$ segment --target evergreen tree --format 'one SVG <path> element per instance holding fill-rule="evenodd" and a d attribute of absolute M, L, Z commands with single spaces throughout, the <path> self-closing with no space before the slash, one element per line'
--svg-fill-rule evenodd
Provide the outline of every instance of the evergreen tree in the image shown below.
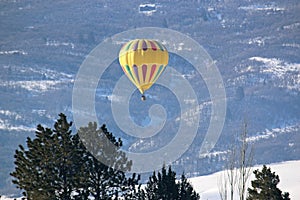
<path fill-rule="evenodd" d="M 68 123 L 65 115 L 60 114 L 60 119 L 58 119 L 54 126 L 54 130 L 47 128 L 45 128 L 40 125 L 37 126 L 36 137 L 35 139 L 27 138 L 27 150 L 21 144 L 18 151 L 16 149 L 15 158 L 15 171 L 10 174 L 14 177 L 13 183 L 17 185 L 17 187 L 24 190 L 23 195 L 29 199 L 45 199 L 49 200 L 56 199 L 63 199 L 65 200 L 72 199 L 72 193 L 80 187 L 81 169 L 80 159 L 81 155 L 76 145 L 79 143 L 78 138 L 74 137 L 71 133 L 70 127 L 73 123 Z"/>
<path fill-rule="evenodd" d="M 254 172 L 256 180 L 251 181 L 251 185 L 254 189 L 248 188 L 248 195 L 247 200 L 266 200 L 264 199 L 273 200 L 290 200 L 289 195 L 289 193 L 284 193 L 283 195 L 281 190 L 277 188 L 277 185 L 280 181 L 279 176 L 274 173 L 276 172 L 271 172 L 271 168 L 267 168 L 264 164 L 262 171 L 256 170 Z"/>
<path fill-rule="evenodd" d="M 140 177 L 135 174 L 131 177 L 127 178 L 125 172 L 129 171 L 132 165 L 132 162 L 128 160 L 125 153 L 120 150 L 122 143 L 120 138 L 117 140 L 107 129 L 104 124 L 99 130 L 96 123 L 89 123 L 87 127 L 83 127 L 79 129 L 78 133 L 88 151 L 84 154 L 85 166 L 85 173 L 89 178 L 85 180 L 84 184 L 86 189 L 81 192 L 88 190 L 95 200 L 116 198 L 120 196 L 125 197 L 128 199 L 134 198 L 137 192 L 135 187 L 138 183 Z M 99 161 L 105 161 L 105 164 L 104 164 Z M 105 165 L 109 163 L 109 166 Z"/>
<path fill-rule="evenodd" d="M 122 197 L 126 199 L 138 199 L 139 194 L 139 190 L 136 186 L 140 178 L 135 174 L 128 178 L 125 176 L 125 172 L 129 170 L 132 164 L 127 158 L 124 152 L 120 151 L 123 142 L 119 139 L 117 140 L 111 133 L 109 133 L 104 124 L 99 130 L 95 124 L 90 123 L 88 127 L 80 129 L 80 136 L 86 136 L 82 138 L 86 140 L 90 139 L 95 142 L 85 144 L 90 145 L 95 149 L 89 147 L 88 150 L 94 150 L 93 154 L 89 152 L 84 144 L 80 139 L 78 134 L 72 134 L 70 129 L 72 124 L 68 122 L 64 114 L 59 114 L 60 117 L 54 125 L 54 130 L 37 125 L 36 139 L 27 138 L 27 150 L 21 144 L 15 154 L 15 171 L 10 174 L 14 177 L 13 182 L 19 188 L 25 191 L 23 193 L 28 200 L 35 199 L 43 200 L 44 199 L 51 200 L 62 199 L 60 200 L 87 199 L 92 196 L 95 200 L 102 199 L 118 199 L 118 197 Z M 101 163 L 94 155 L 100 155 L 101 159 L 105 159 L 110 165 L 109 167 Z M 113 144 L 108 146 L 109 142 Z"/>
<path fill-rule="evenodd" d="M 192 186 L 188 182 L 185 176 L 183 175 L 182 175 L 180 183 L 176 181 L 176 174 L 173 170 L 172 172 L 171 166 L 169 166 L 168 170 L 163 166 L 162 170 L 156 174 L 157 173 L 153 172 L 153 175 L 149 177 L 149 180 L 145 189 L 145 199 L 154 200 L 162 200 L 160 199 L 169 200 L 196 200 L 200 199 L 199 195 L 194 191 Z"/>
<path fill-rule="evenodd" d="M 182 174 L 180 183 L 179 184 L 179 198 L 177 199 L 184 200 L 196 200 L 200 199 L 200 198 L 199 194 L 195 192 L 192 186 L 188 181 L 184 174 Z"/>

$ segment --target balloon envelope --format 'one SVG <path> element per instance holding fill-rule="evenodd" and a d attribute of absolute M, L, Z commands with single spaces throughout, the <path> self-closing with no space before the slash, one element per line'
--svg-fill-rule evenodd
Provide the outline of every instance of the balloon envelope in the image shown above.
<path fill-rule="evenodd" d="M 124 72 L 129 79 L 139 90 L 142 94 L 154 84 L 161 74 L 165 68 L 168 63 L 169 57 L 167 49 L 160 43 L 154 40 L 144 39 L 137 39 L 128 42 L 124 44 L 119 53 L 119 61 L 122 68 Z"/>

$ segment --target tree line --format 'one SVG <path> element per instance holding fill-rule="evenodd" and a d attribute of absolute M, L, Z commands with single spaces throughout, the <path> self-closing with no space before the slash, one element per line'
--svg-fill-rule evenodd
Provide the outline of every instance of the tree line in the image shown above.
<path fill-rule="evenodd" d="M 11 174 L 13 183 L 24 192 L 22 192 L 24 199 L 33 200 L 81 200 L 85 199 L 106 200 L 124 199 L 129 200 L 199 200 L 200 196 L 189 182 L 184 174 L 182 174 L 180 180 L 176 180 L 176 173 L 172 170 L 171 166 L 162 166 L 161 170 L 152 174 L 145 185 L 140 184 L 140 174 L 130 173 L 132 163 L 121 149 L 123 144 L 120 138 L 115 138 L 113 134 L 108 131 L 104 124 L 99 128 L 96 123 L 89 123 L 87 127 L 80 128 L 76 134 L 72 134 L 71 127 L 73 122 L 68 122 L 67 117 L 61 113 L 55 123 L 53 129 L 38 125 L 36 130 L 34 139 L 28 137 L 26 141 L 27 147 L 20 145 L 15 154 L 15 169 Z M 268 168 L 264 166 L 262 171 L 256 170 L 254 172 L 257 180 L 252 181 L 252 188 L 248 188 L 248 200 L 260 199 L 289 200 L 289 194 L 281 192 L 277 187 L 280 178 Z M 110 166 L 105 165 L 99 161 L 105 159 Z M 248 173 L 243 167 L 241 173 Z M 245 153 L 242 161 L 246 161 Z M 224 200 L 224 192 L 220 195 Z M 115 148 L 110 148 L 112 143 Z M 95 140 L 93 142 L 84 140 Z M 242 188 L 243 193 L 246 188 Z M 247 144 L 243 144 L 243 148 Z M 88 143 L 90 145 L 87 150 Z"/>
<path fill-rule="evenodd" d="M 65 114 L 60 114 L 58 119 L 54 125 L 54 129 L 46 128 L 39 124 L 33 140 L 29 136 L 26 141 L 27 147 L 19 146 L 15 153 L 15 169 L 11 174 L 14 184 L 23 191 L 23 196 L 29 200 L 74 200 L 93 199 L 98 200 L 129 199 L 149 199 L 196 200 L 200 198 L 183 173 L 180 182 L 176 181 L 176 173 L 170 168 L 163 166 L 161 172 L 153 172 L 144 188 L 141 188 L 140 175 L 129 173 L 132 165 L 132 161 L 128 160 L 125 153 L 121 151 L 122 143 L 122 139 L 116 139 L 107 129 L 105 125 L 98 128 L 96 123 L 89 123 L 87 127 L 80 128 L 76 134 L 72 134 L 71 127 L 73 122 L 68 122 Z M 81 140 L 79 135 L 90 135 L 84 138 L 93 138 L 98 137 L 99 144 L 91 143 L 94 152 L 87 151 L 86 147 Z M 100 162 L 97 156 L 99 156 L 103 159 L 109 159 L 110 167 Z M 113 143 L 115 148 L 109 148 L 109 143 Z M 105 137 L 109 140 L 101 139 Z"/>

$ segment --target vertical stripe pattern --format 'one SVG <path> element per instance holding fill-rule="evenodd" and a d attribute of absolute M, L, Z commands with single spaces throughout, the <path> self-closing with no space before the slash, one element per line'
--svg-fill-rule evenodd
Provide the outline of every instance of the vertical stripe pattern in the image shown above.
<path fill-rule="evenodd" d="M 131 82 L 133 82 L 140 91 L 142 93 L 151 87 L 159 77 L 165 68 L 168 63 L 169 56 L 166 48 L 160 43 L 154 40 L 141 39 L 137 39 L 127 42 L 121 49 L 119 55 L 119 61 L 122 68 L 124 72 Z"/>

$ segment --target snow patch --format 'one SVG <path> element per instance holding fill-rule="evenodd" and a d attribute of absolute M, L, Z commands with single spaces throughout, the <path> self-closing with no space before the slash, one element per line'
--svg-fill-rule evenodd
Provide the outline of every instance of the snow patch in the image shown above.
<path fill-rule="evenodd" d="M 201 158 L 206 157 L 210 158 L 222 155 L 225 155 L 229 153 L 231 151 L 227 150 L 225 151 L 216 151 L 203 154 L 200 154 L 199 157 Z"/>
<path fill-rule="evenodd" d="M 254 61 L 255 61 L 263 63 L 263 64 L 260 68 L 260 72 L 264 74 L 269 74 L 273 76 L 273 78 L 279 79 L 281 82 L 279 86 L 282 87 L 286 87 L 289 89 L 293 89 L 300 90 L 300 64 L 298 63 L 288 63 L 276 58 L 270 58 L 256 57 L 252 57 L 248 59 Z"/>
<path fill-rule="evenodd" d="M 300 44 L 294 43 L 286 43 L 282 44 L 283 47 L 287 47 L 300 48 Z"/>
<path fill-rule="evenodd" d="M 285 11 L 285 8 L 284 7 L 280 7 L 278 6 L 274 3 L 270 3 L 266 4 L 257 4 L 245 6 L 242 6 L 237 9 L 239 9 L 247 11 L 271 11 L 276 12 L 281 11 Z"/>
<path fill-rule="evenodd" d="M 27 75 L 24 75 L 24 78 L 28 77 L 28 73 L 32 77 L 36 75 L 39 77 L 43 76 L 43 79 L 50 79 L 54 80 L 61 79 L 73 79 L 74 77 L 74 75 L 69 74 L 62 72 L 60 72 L 53 70 L 45 68 L 42 68 L 37 66 L 37 68 L 26 66 L 5 65 L 4 65 L 3 68 L 9 70 L 13 71 L 14 73 L 15 74 L 22 73 Z"/>
<path fill-rule="evenodd" d="M 23 77 L 28 79 L 30 73 L 31 77 L 40 77 L 38 78 L 42 80 L 26 80 L 8 81 L 0 80 L 0 86 L 16 88 L 21 88 L 34 92 L 44 92 L 50 90 L 57 89 L 59 85 L 73 83 L 74 81 L 74 76 L 72 75 L 48 69 L 37 69 L 30 67 L 7 66 L 6 66 L 3 67 L 8 68 L 9 68 L 13 71 L 17 71 L 25 75 Z"/>
<path fill-rule="evenodd" d="M 34 114 L 36 114 L 42 117 L 45 117 L 51 120 L 52 119 L 54 119 L 52 118 L 54 117 L 49 114 L 48 113 L 46 110 L 42 109 L 33 109 L 32 112 Z"/>
<path fill-rule="evenodd" d="M 46 46 L 52 46 L 56 47 L 63 46 L 71 47 L 73 49 L 75 48 L 75 44 L 71 42 L 61 42 L 54 40 L 47 40 L 46 42 Z"/>
<path fill-rule="evenodd" d="M 295 29 L 300 28 L 300 22 L 297 22 L 295 23 L 283 26 L 282 28 L 286 30 L 286 29 L 290 30 L 291 29 Z"/>
<path fill-rule="evenodd" d="M 282 60 L 275 58 L 270 58 L 256 57 L 252 57 L 248 59 L 264 63 L 266 65 L 262 68 L 262 72 L 272 73 L 279 77 L 280 77 L 287 73 L 288 72 L 294 72 L 299 73 L 300 71 L 300 64 L 296 63 L 291 64 L 289 63 L 283 62 Z"/>
<path fill-rule="evenodd" d="M 5 196 L 1 196 L 0 200 L 21 200 L 25 198 L 22 197 L 16 198 L 12 198 Z"/>
<path fill-rule="evenodd" d="M 2 86 L 9 87 L 14 87 L 12 88 L 19 87 L 25 89 L 29 91 L 36 92 L 44 92 L 49 90 L 53 90 L 57 88 L 57 85 L 65 83 L 64 81 L 58 80 L 60 81 L 50 80 L 37 80 L 33 81 L 14 81 L 0 82 L 1 87 Z"/>
<path fill-rule="evenodd" d="M 11 118 L 14 118 L 16 120 L 23 118 L 18 114 L 15 112 L 14 112 L 7 110 L 0 110 L 0 114 L 3 115 L 7 116 Z"/>
<path fill-rule="evenodd" d="M 22 50 L 11 50 L 7 51 L 0 51 L 0 55 L 27 55 L 28 53 Z"/>
<path fill-rule="evenodd" d="M 239 69 L 235 69 L 235 71 L 242 73 L 253 72 L 257 71 L 256 70 L 253 66 L 249 66 L 245 68 L 244 68 L 239 71 L 237 70 Z"/>
<path fill-rule="evenodd" d="M 294 145 L 294 143 L 289 143 L 288 145 L 289 147 L 293 147 Z"/>
<path fill-rule="evenodd" d="M 47 111 L 45 110 L 40 110 L 34 109 L 33 108 L 32 113 L 38 114 L 40 116 L 44 116 L 45 115 Z"/>
<path fill-rule="evenodd" d="M 122 100 L 123 99 L 119 96 L 113 95 L 108 95 L 107 98 L 109 101 L 114 102 L 121 102 Z"/>
<path fill-rule="evenodd" d="M 258 141 L 262 139 L 267 139 L 272 137 L 273 138 L 278 136 L 276 135 L 282 134 L 286 134 L 300 130 L 300 125 L 298 124 L 299 125 L 294 125 L 288 126 L 281 128 L 276 128 L 270 129 L 272 130 L 267 129 L 264 131 L 260 133 L 259 133 L 255 136 L 248 137 L 246 140 L 248 142 L 254 142 Z"/>
<path fill-rule="evenodd" d="M 172 48 L 178 51 L 182 51 L 183 50 L 188 51 L 192 51 L 192 48 L 186 46 L 185 43 L 182 42 L 177 44 L 173 43 L 175 44 L 170 44 L 170 43 L 164 40 L 165 41 L 161 41 L 162 44 L 166 46 L 170 46 L 170 45 L 174 47 Z"/>
<path fill-rule="evenodd" d="M 6 120 L 0 119 L 0 130 L 16 131 L 35 131 L 35 128 L 25 126 L 21 125 L 17 126 L 12 126 L 14 125 L 9 124 L 8 120 Z"/>
<path fill-rule="evenodd" d="M 259 46 L 263 46 L 265 45 L 265 41 L 268 40 L 269 40 L 272 38 L 270 37 L 257 37 L 253 38 L 248 40 L 250 41 L 246 42 L 251 45 L 253 44 Z"/>
<path fill-rule="evenodd" d="M 211 101 L 207 101 L 200 104 L 192 109 L 186 111 L 180 116 L 175 119 L 176 122 L 180 122 L 178 121 L 183 120 L 189 125 L 191 125 L 195 123 L 198 116 L 202 113 L 204 109 L 209 108 L 209 105 L 210 107 L 212 103 Z M 183 101 L 192 103 L 194 102 L 189 99 L 186 99 Z"/>

